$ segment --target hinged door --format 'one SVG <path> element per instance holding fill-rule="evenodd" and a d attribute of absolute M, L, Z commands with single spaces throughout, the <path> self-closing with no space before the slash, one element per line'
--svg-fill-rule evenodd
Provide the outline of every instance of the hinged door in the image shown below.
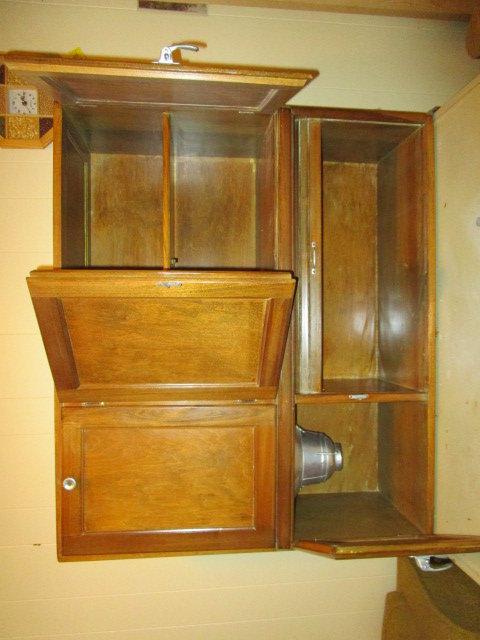
<path fill-rule="evenodd" d="M 282 106 L 316 76 L 318 72 L 186 65 L 165 65 L 147 61 L 114 59 L 64 58 L 49 56 L 8 54 L 2 59 L 8 68 L 23 79 L 48 89 L 64 104 L 88 104 L 121 103 L 143 108 L 155 106 L 164 108 L 197 106 L 205 108 L 232 109 L 260 113 L 272 113 Z"/>
<path fill-rule="evenodd" d="M 427 535 L 419 534 L 415 536 L 380 539 L 376 538 L 353 540 L 322 541 L 312 540 L 301 540 L 294 545 L 299 548 L 329 556 L 338 559 L 412 556 L 417 555 L 435 555 L 454 554 L 480 551 L 480 537 L 467 536 Z"/>
<path fill-rule="evenodd" d="M 27 280 L 59 398 L 63 402 L 182 399 L 250 399 L 275 397 L 288 327 L 295 282 L 291 274 L 264 272 L 194 272 L 45 270 L 33 272 Z"/>
<path fill-rule="evenodd" d="M 265 406 L 206 406 L 63 408 L 60 437 L 62 451 L 57 474 L 58 506 L 61 525 L 61 557 L 112 554 L 152 553 L 249 548 L 266 548 L 274 546 L 274 488 L 275 466 L 275 407 Z"/>

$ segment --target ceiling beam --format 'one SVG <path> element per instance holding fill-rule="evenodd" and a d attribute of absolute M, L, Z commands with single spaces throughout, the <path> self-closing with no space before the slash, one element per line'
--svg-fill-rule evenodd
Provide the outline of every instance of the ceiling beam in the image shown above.
<path fill-rule="evenodd" d="M 477 5 L 474 10 L 472 14 L 466 39 L 466 44 L 467 50 L 469 54 L 472 58 L 480 58 L 480 5 Z"/>
<path fill-rule="evenodd" d="M 476 0 L 295 0 L 291 1 L 287 0 L 188 0 L 193 3 L 216 4 L 235 6 L 259 7 L 268 8 L 306 10 L 388 16 L 468 21 L 477 3 Z M 172 0 L 183 4 L 186 0 Z"/>

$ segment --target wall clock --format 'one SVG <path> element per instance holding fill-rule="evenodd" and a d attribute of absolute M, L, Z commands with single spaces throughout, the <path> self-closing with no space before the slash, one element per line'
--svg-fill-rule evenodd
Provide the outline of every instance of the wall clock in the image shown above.
<path fill-rule="evenodd" d="M 0 148 L 42 148 L 46 146 L 52 141 L 53 133 L 53 100 L 36 87 L 29 85 L 9 71 L 6 65 L 0 65 Z"/>
<path fill-rule="evenodd" d="M 38 94 L 36 89 L 16 88 L 9 87 L 7 94 L 8 101 L 7 108 L 8 114 L 37 115 L 38 111 Z"/>

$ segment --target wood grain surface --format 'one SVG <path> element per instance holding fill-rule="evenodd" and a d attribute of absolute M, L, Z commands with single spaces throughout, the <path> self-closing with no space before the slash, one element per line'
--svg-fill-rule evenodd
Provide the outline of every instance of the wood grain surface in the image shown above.
<path fill-rule="evenodd" d="M 62 554 L 121 553 L 198 549 L 227 549 L 272 546 L 274 541 L 274 481 L 275 457 L 270 454 L 275 446 L 274 424 L 275 408 L 265 407 L 149 407 L 63 409 L 63 454 L 59 482 L 65 477 L 75 477 L 78 485 L 72 492 L 62 492 Z"/>

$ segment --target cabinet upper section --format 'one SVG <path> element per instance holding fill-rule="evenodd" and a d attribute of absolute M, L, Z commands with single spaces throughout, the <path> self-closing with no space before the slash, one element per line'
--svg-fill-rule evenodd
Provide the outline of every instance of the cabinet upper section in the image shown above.
<path fill-rule="evenodd" d="M 88 58 L 65 58 L 46 55 L 33 55 L 9 53 L 0 58 L 0 63 L 5 63 L 8 69 L 26 81 L 49 91 L 53 96 L 64 104 L 100 105 L 106 102 L 132 105 L 138 108 L 159 107 L 166 109 L 195 107 L 238 110 L 256 113 L 271 113 L 282 106 L 318 74 L 314 71 L 276 70 L 245 67 L 244 68 L 179 65 L 171 66 L 149 62 L 117 59 L 111 60 Z"/>

